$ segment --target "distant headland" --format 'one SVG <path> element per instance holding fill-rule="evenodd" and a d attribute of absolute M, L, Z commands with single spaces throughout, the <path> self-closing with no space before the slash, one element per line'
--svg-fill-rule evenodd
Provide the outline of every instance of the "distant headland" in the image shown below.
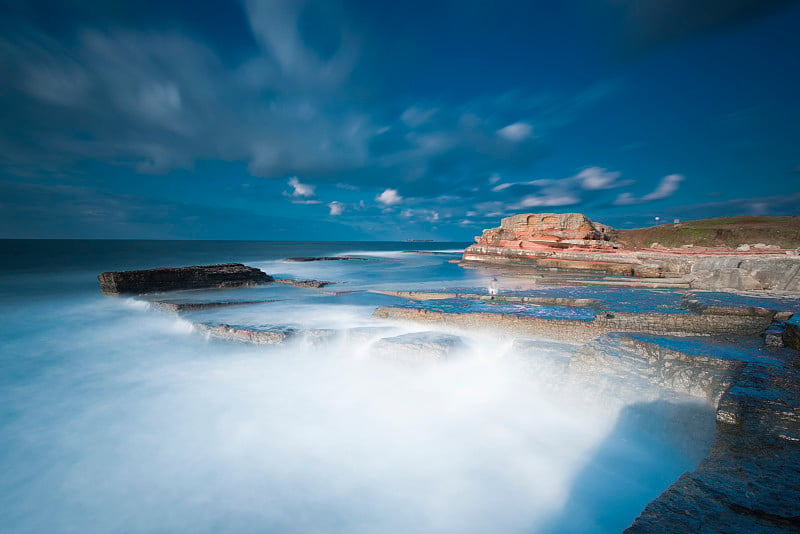
<path fill-rule="evenodd" d="M 463 261 L 526 265 L 539 268 L 603 273 L 607 275 L 645 279 L 653 283 L 677 283 L 692 289 L 723 290 L 775 290 L 800 291 L 800 217 L 739 217 L 711 219 L 665 225 L 635 230 L 619 230 L 591 220 L 581 213 L 526 213 L 503 218 L 499 227 L 488 229 L 475 239 L 476 243 L 465 250 Z"/>

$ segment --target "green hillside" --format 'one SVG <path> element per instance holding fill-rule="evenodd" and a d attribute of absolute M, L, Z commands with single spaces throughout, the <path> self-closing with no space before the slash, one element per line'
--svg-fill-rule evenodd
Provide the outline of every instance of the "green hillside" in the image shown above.
<path fill-rule="evenodd" d="M 726 247 L 735 248 L 740 245 L 761 243 L 791 249 L 800 247 L 800 216 L 780 217 L 750 216 L 727 217 L 684 222 L 631 230 L 617 230 L 614 238 L 626 248 L 649 248 L 653 242 L 672 248 L 687 245 L 709 247 Z"/>

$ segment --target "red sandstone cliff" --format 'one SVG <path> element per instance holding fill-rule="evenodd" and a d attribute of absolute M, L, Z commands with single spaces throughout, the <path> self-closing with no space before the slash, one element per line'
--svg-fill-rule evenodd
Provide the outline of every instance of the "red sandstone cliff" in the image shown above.
<path fill-rule="evenodd" d="M 553 213 L 544 213 L 540 214 L 522 214 L 502 219 L 500 227 L 484 230 L 481 236 L 476 237 L 476 244 L 482 246 L 529 250 L 600 249 L 618 248 L 616 244 L 610 241 L 611 227 L 593 222 L 583 215 L 578 213 L 557 214 Z"/>

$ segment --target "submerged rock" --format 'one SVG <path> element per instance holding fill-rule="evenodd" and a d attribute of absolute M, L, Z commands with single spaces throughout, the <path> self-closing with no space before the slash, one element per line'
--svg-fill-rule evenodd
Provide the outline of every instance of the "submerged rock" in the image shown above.
<path fill-rule="evenodd" d="M 228 288 L 250 286 L 269 282 L 273 279 L 261 270 L 238 263 L 212 265 L 125 271 L 104 272 L 97 276 L 102 292 L 109 295 L 137 294 L 177 290 L 208 288 Z"/>
<path fill-rule="evenodd" d="M 382 358 L 406 362 L 420 362 L 428 360 L 441 360 L 452 356 L 454 352 L 465 347 L 463 340 L 459 336 L 433 331 L 426 331 L 406 334 L 394 337 L 381 339 L 373 345 L 374 354 Z"/>
<path fill-rule="evenodd" d="M 201 331 L 206 333 L 215 338 L 232 341 L 262 345 L 264 344 L 273 345 L 282 343 L 296 336 L 298 332 L 295 328 L 284 326 L 265 325 L 263 326 L 247 326 L 212 323 L 195 323 L 194 327 Z"/>
<path fill-rule="evenodd" d="M 316 289 L 320 289 L 333 284 L 336 282 L 323 281 L 310 279 L 308 280 L 284 279 L 274 279 L 274 282 L 287 285 L 298 287 Z"/>
<path fill-rule="evenodd" d="M 207 301 L 203 302 L 183 301 L 159 300 L 154 300 L 149 302 L 154 308 L 177 313 L 182 312 L 201 311 L 223 307 L 243 306 L 276 302 L 276 300 L 235 301 Z"/>
<path fill-rule="evenodd" d="M 309 256 L 307 257 L 293 257 L 285 258 L 285 261 L 300 262 L 329 261 L 348 261 L 352 260 L 361 261 L 375 261 L 376 258 L 359 257 L 349 256 L 323 256 L 321 257 Z"/>

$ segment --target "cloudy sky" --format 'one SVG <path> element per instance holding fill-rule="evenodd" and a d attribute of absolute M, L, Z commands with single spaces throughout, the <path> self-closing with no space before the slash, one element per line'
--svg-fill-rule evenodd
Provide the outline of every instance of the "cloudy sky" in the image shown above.
<path fill-rule="evenodd" d="M 577 211 L 616 227 L 646 226 L 661 221 L 741 214 L 800 215 L 800 2 L 778 0 L 429 0 L 425 1 L 323 0 L 199 1 L 0 0 L 0 237 L 247 239 L 467 239 L 514 212 Z"/>

